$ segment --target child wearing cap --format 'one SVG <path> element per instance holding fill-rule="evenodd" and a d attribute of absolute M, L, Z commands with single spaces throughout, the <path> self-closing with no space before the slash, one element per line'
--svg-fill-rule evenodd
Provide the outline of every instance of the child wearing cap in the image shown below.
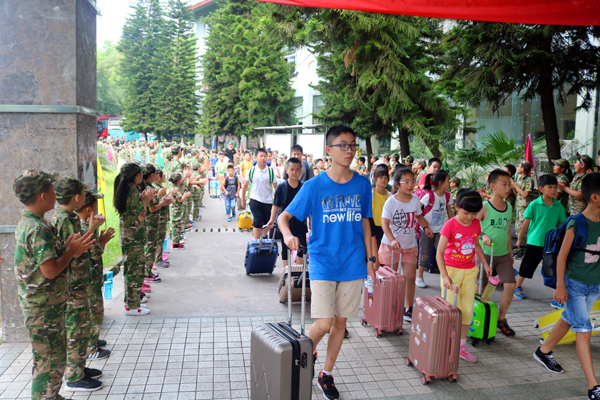
<path fill-rule="evenodd" d="M 185 191 L 185 177 L 180 173 L 174 173 L 169 179 L 171 187 L 176 190 L 172 191 L 174 198 L 170 211 L 172 235 L 172 249 L 184 249 L 184 247 L 180 240 L 185 228 L 184 211 L 184 202 L 192 193 Z"/>
<path fill-rule="evenodd" d="M 570 182 L 570 178 L 572 177 L 572 173 L 570 170 L 570 165 L 568 161 L 564 159 L 560 159 L 558 160 L 554 160 L 553 173 L 556 175 L 559 185 L 562 184 L 566 187 Z M 569 194 L 559 188 L 556 197 L 561 203 L 566 210 L 568 210 L 568 206 Z M 568 174 L 570 174 L 569 178 Z"/>
<path fill-rule="evenodd" d="M 150 200 L 148 204 L 148 210 L 145 221 L 146 229 L 146 240 L 144 252 L 145 256 L 145 262 L 144 279 L 145 283 L 156 283 L 161 282 L 161 278 L 156 272 L 156 266 L 154 263 L 154 256 L 156 252 L 156 248 L 157 242 L 156 238 L 158 231 L 157 211 L 166 204 L 161 202 L 157 192 Z M 156 178 L 156 168 L 151 164 L 142 164 L 143 181 L 141 185 L 141 189 L 149 188 L 154 189 L 152 185 Z"/>
<path fill-rule="evenodd" d="M 455 206 L 456 198 L 458 192 L 460 188 L 460 182 L 461 184 L 460 178 L 459 178 L 455 176 L 450 181 L 450 194 L 452 201 L 451 207 L 453 215 L 454 216 L 456 216 L 456 210 Z"/>
<path fill-rule="evenodd" d="M 570 215 L 574 215 L 581 212 L 586 208 L 587 204 L 581 189 L 583 178 L 587 175 L 588 171 L 592 169 L 593 165 L 593 161 L 589 156 L 583 155 L 585 156 L 578 156 L 574 166 L 575 174 L 569 188 L 563 183 L 559 183 L 558 189 L 568 193 L 569 197 L 569 205 L 568 210 Z"/>
<path fill-rule="evenodd" d="M 516 180 L 511 182 L 511 188 L 516 196 L 516 212 L 515 229 L 517 234 L 520 232 L 524 222 L 524 214 L 533 197 L 532 194 L 532 181 L 529 175 L 532 168 L 530 161 L 522 161 L 517 168 L 517 175 Z M 523 252 L 521 251 L 514 257 L 518 259 L 523 258 Z M 525 230 L 522 243 L 527 243 L 527 233 Z"/>
<path fill-rule="evenodd" d="M 104 308 L 102 290 L 104 282 L 104 276 L 102 258 L 105 246 L 114 236 L 115 230 L 111 227 L 99 233 L 97 230 L 92 232 L 95 240 L 94 247 L 88 251 L 89 285 L 88 283 L 87 292 L 90 320 L 90 330 L 89 343 L 87 349 L 87 359 L 102 359 L 110 356 L 110 350 L 100 348 L 106 345 L 106 341 L 100 341 L 99 337 L 100 333 L 100 326 L 103 322 Z M 90 231 L 89 220 L 98 213 L 98 199 L 104 198 L 103 193 L 97 193 L 89 189 L 85 189 L 85 199 L 81 208 L 75 210 L 81 221 L 81 230 L 83 233 Z"/>
<path fill-rule="evenodd" d="M 93 247 L 93 238 L 90 232 L 83 235 L 75 234 L 64 243 L 58 241 L 55 227 L 43 218 L 45 213 L 53 209 L 56 199 L 53 184 L 57 178 L 56 174 L 31 169 L 24 172 L 13 181 L 13 190 L 16 196 L 25 206 L 15 232 L 16 242 L 14 263 L 18 289 L 19 300 L 25 319 L 25 323 L 32 346 L 33 360 L 31 397 L 53 399 L 57 397 L 61 387 L 66 361 L 65 312 L 69 289 L 67 266 L 70 261 Z"/>
<path fill-rule="evenodd" d="M 145 189 L 141 194 L 137 186 L 144 180 L 140 166 L 134 163 L 127 163 L 122 166 L 114 182 L 114 191 L 113 204 L 120 217 L 120 236 L 122 252 L 124 259 L 125 300 L 124 315 L 135 316 L 150 314 L 150 309 L 140 304 L 142 287 L 144 279 L 144 273 L 145 263 L 144 252 L 146 236 L 145 223 L 148 203 L 155 193 L 154 189 Z"/>
<path fill-rule="evenodd" d="M 94 391 L 103 388 L 103 383 L 93 378 L 98 378 L 101 373 L 91 373 L 85 370 L 90 333 L 90 319 L 87 292 L 89 284 L 89 264 L 88 251 L 73 260 L 68 264 L 69 295 L 66 304 L 65 321 L 67 344 L 67 362 L 65 374 L 66 390 L 73 391 Z M 82 233 L 81 222 L 74 210 L 82 208 L 85 199 L 84 184 L 74 177 L 66 176 L 60 178 L 55 184 L 56 200 L 58 204 L 54 216 L 54 223 L 57 233 L 57 239 L 61 244 L 66 243 L 70 236 Z M 105 218 L 93 215 L 88 221 L 90 232 L 94 232 L 99 226 L 105 222 Z"/>

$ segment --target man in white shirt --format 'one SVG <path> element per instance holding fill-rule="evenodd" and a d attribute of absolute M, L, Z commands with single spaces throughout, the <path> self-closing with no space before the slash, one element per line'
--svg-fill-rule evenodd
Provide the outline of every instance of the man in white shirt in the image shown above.
<path fill-rule="evenodd" d="M 270 219 L 274 192 L 277 188 L 277 181 L 275 177 L 275 173 L 272 168 L 267 166 L 267 151 L 263 148 L 258 148 L 255 152 L 256 165 L 250 168 L 246 174 L 243 185 L 241 199 L 242 207 L 246 208 L 246 197 L 249 187 L 249 203 L 253 218 L 253 233 L 254 239 L 260 239 L 262 226 L 266 224 Z"/>

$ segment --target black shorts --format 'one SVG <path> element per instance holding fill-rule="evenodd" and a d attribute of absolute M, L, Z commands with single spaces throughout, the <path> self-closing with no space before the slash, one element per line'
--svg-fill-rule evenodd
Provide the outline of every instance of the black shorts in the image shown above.
<path fill-rule="evenodd" d="M 375 225 L 373 218 L 369 218 L 370 225 L 371 229 L 371 236 L 376 238 L 377 244 L 377 249 L 374 250 L 378 250 L 381 244 L 382 239 L 384 234 L 382 227 L 380 226 Z"/>
<path fill-rule="evenodd" d="M 270 220 L 272 204 L 260 202 L 250 198 L 250 209 L 252 214 L 253 220 L 253 228 L 262 228 Z"/>
<path fill-rule="evenodd" d="M 519 276 L 526 278 L 531 279 L 543 258 L 543 247 L 531 245 L 526 246 L 525 254 L 522 260 L 519 272 Z"/>

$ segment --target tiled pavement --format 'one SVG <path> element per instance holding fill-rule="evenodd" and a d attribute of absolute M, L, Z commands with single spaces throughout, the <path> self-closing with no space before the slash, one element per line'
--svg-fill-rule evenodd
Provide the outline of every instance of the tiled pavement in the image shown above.
<path fill-rule="evenodd" d="M 435 381 L 426 387 L 421 384 L 419 374 L 412 368 L 404 365 L 409 337 L 407 333 L 399 337 L 389 335 L 379 339 L 374 338 L 371 327 L 363 327 L 358 320 L 350 321 L 349 328 L 352 338 L 345 340 L 334 374 L 342 399 L 501 399 L 534 399 L 585 398 L 586 387 L 573 344 L 559 346 L 554 353 L 567 372 L 559 375 L 549 373 L 531 357 L 539 338 L 532 324 L 533 320 L 551 310 L 545 301 L 528 300 L 513 303 L 509 319 L 518 336 L 510 339 L 499 336 L 491 346 L 482 343 L 472 352 L 480 359 L 476 364 L 460 363 L 458 383 Z M 88 366 L 103 369 L 104 389 L 90 394 L 74 394 L 73 399 L 108 400 L 141 399 L 148 400 L 173 399 L 250 399 L 250 334 L 252 327 L 267 321 L 282 320 L 282 317 L 231 317 L 226 318 L 132 319 L 106 320 L 101 334 L 113 352 L 110 359 L 90 362 Z M 0 399 L 28 398 L 30 393 L 31 351 L 27 344 L 1 344 L 0 349 Z M 596 371 L 600 371 L 600 340 L 598 336 L 591 339 Z M 325 360 L 326 347 L 322 343 L 319 349 L 319 360 Z M 313 386 L 313 399 L 322 398 L 317 388 Z"/>

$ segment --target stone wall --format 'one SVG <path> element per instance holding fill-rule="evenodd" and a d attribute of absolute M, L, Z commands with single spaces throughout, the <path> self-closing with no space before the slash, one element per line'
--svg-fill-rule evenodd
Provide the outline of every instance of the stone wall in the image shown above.
<path fill-rule="evenodd" d="M 96 12 L 87 0 L 6 0 L 0 4 L 0 93 L 0 202 L 3 211 L 0 215 L 0 256 L 7 258 L 0 272 L 0 289 L 2 320 L 2 340 L 7 341 L 26 341 L 23 318 L 18 302 L 13 262 L 14 250 L 14 228 L 24 207 L 12 193 L 12 181 L 23 169 L 36 168 L 74 175 L 85 181 L 96 183 L 96 117 L 69 109 L 50 109 L 42 114 L 30 106 L 82 106 L 93 110 L 96 106 Z M 19 110 L 6 111 L 3 106 L 20 106 Z M 51 212 L 45 218 L 51 219 Z"/>

